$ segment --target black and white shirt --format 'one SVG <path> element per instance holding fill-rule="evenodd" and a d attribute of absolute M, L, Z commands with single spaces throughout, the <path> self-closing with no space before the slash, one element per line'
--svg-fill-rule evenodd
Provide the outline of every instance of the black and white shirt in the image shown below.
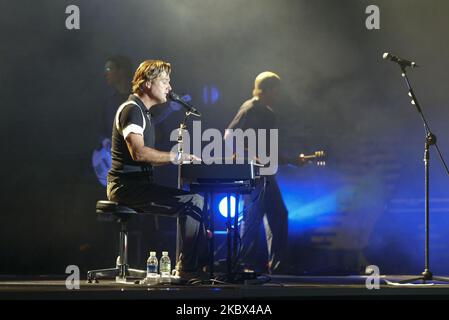
<path fill-rule="evenodd" d="M 130 174 L 134 175 L 140 173 L 143 175 L 152 175 L 152 167 L 149 163 L 138 162 L 133 160 L 129 151 L 125 140 L 128 135 L 132 133 L 138 134 L 143 136 L 145 146 L 154 148 L 155 142 L 155 132 L 153 122 L 153 117 L 149 110 L 148 111 L 144 104 L 136 95 L 130 95 L 127 101 L 122 104 L 118 109 L 115 116 L 112 132 L 112 145 L 111 150 L 112 162 L 112 166 L 108 174 L 108 181 L 112 181 L 118 178 L 123 178 Z"/>

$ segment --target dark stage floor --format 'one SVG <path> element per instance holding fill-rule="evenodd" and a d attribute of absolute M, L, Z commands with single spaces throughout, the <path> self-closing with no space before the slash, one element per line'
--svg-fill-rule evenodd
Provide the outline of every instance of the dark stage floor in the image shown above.
<path fill-rule="evenodd" d="M 395 281 L 412 278 L 409 276 L 381 276 L 379 289 L 368 290 L 365 284 L 367 276 L 340 276 L 336 277 L 286 276 L 276 275 L 278 276 L 261 276 L 256 280 L 252 280 L 246 283 L 232 284 L 221 284 L 213 283 L 190 285 L 160 285 L 152 286 L 130 283 L 120 284 L 110 280 L 102 280 L 98 283 L 87 284 L 85 280 L 80 280 L 80 289 L 68 290 L 62 277 L 36 277 L 27 279 L 9 276 L 0 279 L 0 300 L 10 300 L 37 299 L 42 300 L 52 299 L 71 300 L 202 300 L 265 300 L 318 299 L 427 299 L 449 299 L 449 284 L 438 283 L 421 285 L 389 285 L 386 280 Z"/>

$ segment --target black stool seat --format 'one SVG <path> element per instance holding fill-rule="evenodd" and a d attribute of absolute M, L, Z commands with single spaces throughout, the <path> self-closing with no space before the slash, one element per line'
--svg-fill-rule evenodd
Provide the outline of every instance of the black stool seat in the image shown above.
<path fill-rule="evenodd" d="M 96 205 L 96 212 L 100 219 L 107 219 L 112 217 L 124 222 L 139 214 L 138 212 L 131 208 L 120 204 L 117 202 L 105 200 L 99 200 Z"/>

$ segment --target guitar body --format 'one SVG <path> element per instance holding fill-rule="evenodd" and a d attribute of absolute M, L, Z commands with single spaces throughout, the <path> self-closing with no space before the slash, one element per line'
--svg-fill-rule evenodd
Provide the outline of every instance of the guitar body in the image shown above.
<path fill-rule="evenodd" d="M 107 174 L 111 167 L 112 162 L 111 157 L 111 144 L 109 139 L 104 139 L 101 147 L 93 151 L 92 156 L 92 165 L 98 180 L 105 188 L 107 184 Z"/>

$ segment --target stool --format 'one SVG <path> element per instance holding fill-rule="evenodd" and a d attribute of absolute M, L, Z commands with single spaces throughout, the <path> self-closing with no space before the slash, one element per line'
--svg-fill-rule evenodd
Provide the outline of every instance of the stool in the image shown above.
<path fill-rule="evenodd" d="M 92 281 L 98 282 L 97 278 L 111 278 L 115 277 L 117 283 L 126 283 L 126 277 L 139 278 L 144 278 L 146 275 L 146 270 L 130 269 L 127 262 L 128 256 L 128 248 L 127 237 L 128 233 L 127 228 L 127 222 L 133 217 L 140 214 L 133 209 L 122 205 L 116 202 L 102 200 L 97 202 L 96 207 L 96 212 L 100 220 L 112 220 L 120 223 L 121 228 L 120 231 L 120 236 L 119 255 L 116 266 L 115 268 L 92 270 L 87 272 L 87 277 L 88 283 L 92 283 Z"/>

